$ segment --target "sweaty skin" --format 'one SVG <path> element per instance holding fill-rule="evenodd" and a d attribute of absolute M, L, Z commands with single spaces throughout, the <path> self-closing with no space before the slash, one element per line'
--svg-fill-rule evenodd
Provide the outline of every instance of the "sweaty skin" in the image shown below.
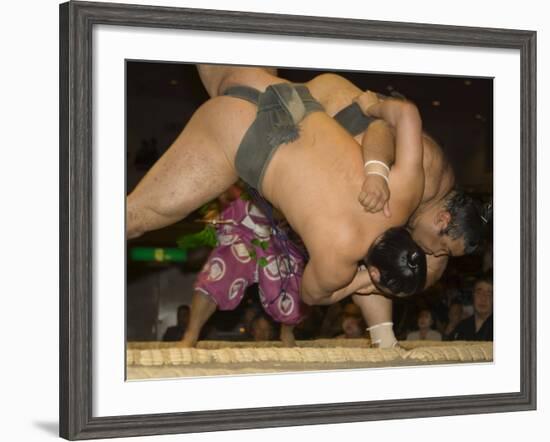
<path fill-rule="evenodd" d="M 408 224 L 415 224 L 415 215 L 441 201 L 453 188 L 455 180 L 453 171 L 440 148 L 428 135 L 422 134 L 423 150 L 424 190 L 420 204 Z M 333 116 L 359 98 L 363 91 L 341 76 L 332 74 L 319 75 L 309 83 L 310 90 L 313 96 L 322 104 L 329 115 Z M 371 293 L 370 288 L 366 285 L 356 290 L 353 300 L 360 308 L 366 321 L 369 326 L 392 321 L 392 301 L 384 296 L 378 295 L 364 296 Z M 373 160 L 382 161 L 391 167 L 395 159 L 395 147 L 390 143 L 369 143 L 368 131 L 358 134 L 355 138 L 357 142 L 362 144 L 364 161 Z M 432 253 L 426 256 L 428 267 L 428 276 L 426 287 L 433 285 L 442 275 L 448 262 L 448 256 L 435 257 Z M 358 198 L 366 206 L 364 199 L 366 191 L 374 185 L 381 189 L 385 187 L 384 179 L 375 175 L 366 178 L 363 187 L 363 198 Z M 379 191 L 378 197 L 381 201 L 370 203 L 373 210 L 380 211 L 391 195 Z M 384 122 L 375 122 L 370 124 L 382 124 L 382 130 L 392 130 L 387 125 L 384 129 Z"/>
<path fill-rule="evenodd" d="M 422 210 L 424 206 L 440 200 L 451 191 L 455 183 L 455 177 L 452 169 L 439 146 L 426 134 L 422 134 L 423 150 L 424 190 L 420 204 L 417 210 Z M 323 74 L 316 77 L 308 83 L 310 91 L 317 101 L 323 105 L 328 115 L 333 116 L 359 98 L 364 92 L 346 79 L 336 74 Z M 365 161 L 372 159 L 378 159 L 391 166 L 395 160 L 395 147 L 386 143 L 375 146 L 371 142 L 364 151 Z M 356 142 L 365 145 L 367 137 L 365 131 L 355 136 Z M 384 180 L 380 177 L 372 177 L 378 180 Z"/>
<path fill-rule="evenodd" d="M 455 180 L 453 171 L 439 146 L 427 134 L 422 134 L 423 153 L 422 164 L 424 175 L 424 189 L 419 206 L 413 213 L 409 222 L 413 222 L 416 214 L 431 206 L 440 202 L 453 188 Z M 334 116 L 341 110 L 360 98 L 365 93 L 352 83 L 339 75 L 331 74 L 322 74 L 313 79 L 306 84 L 314 98 L 322 104 L 329 116 Z M 381 161 L 391 166 L 395 163 L 396 154 L 395 133 L 395 128 L 383 120 L 377 120 L 371 124 L 367 130 L 355 136 L 356 142 L 362 146 L 363 161 L 374 160 Z M 233 85 L 242 84 L 255 87 L 256 70 L 247 70 L 227 67 L 222 74 L 218 68 L 207 65 L 199 65 L 199 72 L 209 91 L 214 95 L 219 94 L 228 87 Z M 446 256 L 436 257 L 428 255 L 428 286 L 432 285 L 444 271 L 448 260 Z M 377 182 L 386 186 L 384 179 L 375 175 L 364 177 L 363 191 L 369 183 Z M 370 210 L 374 213 L 382 209 L 384 201 L 381 205 L 375 206 L 379 210 Z M 436 279 L 434 275 L 439 275 Z"/>
<path fill-rule="evenodd" d="M 440 203 L 454 186 L 454 174 L 438 145 L 427 134 L 422 135 L 423 148 L 424 192 L 419 206 L 408 222 L 414 233 L 421 230 L 421 218 L 416 216 Z M 372 325 L 392 321 L 392 301 L 384 296 L 373 294 L 377 290 L 372 284 L 367 272 L 360 272 L 350 284 L 334 293 L 327 301 L 334 302 L 352 293 L 356 293 L 352 300 L 360 307 L 367 324 Z M 322 104 L 329 115 L 333 116 L 345 107 L 358 100 L 364 92 L 339 75 L 324 74 L 316 77 L 307 84 L 312 95 Z M 395 131 L 388 123 L 378 120 L 371 124 L 368 130 L 357 135 L 355 139 L 363 148 L 363 161 L 378 160 L 390 166 L 395 162 L 395 144 L 393 139 L 387 140 Z M 383 209 L 387 216 L 390 211 L 387 203 L 390 193 L 383 178 L 374 175 L 365 177 L 359 200 L 365 208 L 375 213 Z M 448 256 L 436 256 L 428 253 L 428 278 L 426 287 L 430 286 L 441 277 L 448 260 Z M 251 79 L 249 74 L 236 70 L 232 80 L 236 84 L 247 84 Z M 211 88 L 215 95 L 220 92 Z"/>
<path fill-rule="evenodd" d="M 420 203 L 409 219 L 408 224 L 411 229 L 414 239 L 422 246 L 422 240 L 415 235 L 415 231 L 419 229 L 418 215 L 441 202 L 452 189 L 455 183 L 455 177 L 452 169 L 441 149 L 433 139 L 426 134 L 422 134 L 423 152 L 422 164 L 424 175 L 424 189 Z M 338 75 L 332 74 L 322 74 L 307 83 L 311 93 L 323 106 L 328 114 L 332 116 L 358 99 L 364 92 L 346 79 Z M 376 143 L 372 141 L 371 134 L 368 129 L 355 136 L 356 141 L 362 145 L 364 161 L 373 160 L 382 161 L 390 166 L 394 163 L 396 155 L 394 143 Z M 445 267 L 448 258 L 442 256 L 440 262 L 431 255 L 430 251 L 423 247 L 433 268 L 442 273 L 439 268 L 441 266 Z M 385 181 L 379 176 L 373 175 L 366 178 L 362 190 L 364 191 L 369 183 L 378 182 L 380 187 L 385 186 Z M 389 124 L 383 121 L 372 122 L 370 127 L 375 124 L 380 125 L 379 131 L 390 131 L 394 130 Z M 372 203 L 379 211 L 386 201 L 382 201 L 382 204 Z M 457 256 L 463 254 L 458 251 L 452 255 Z"/>
<path fill-rule="evenodd" d="M 262 186 L 264 194 L 269 201 L 282 211 L 292 227 L 302 238 L 310 254 L 311 259 L 306 268 L 302 282 L 302 296 L 305 302 L 319 304 L 333 303 L 350 293 L 341 290 L 346 283 L 353 284 L 352 279 L 357 269 L 357 262 L 364 257 L 371 243 L 390 226 L 399 225 L 405 222 L 418 203 L 422 192 L 420 118 L 414 106 L 404 107 L 399 103 L 387 103 L 386 112 L 380 112 L 398 128 L 395 138 L 389 141 L 397 147 L 397 160 L 390 176 L 390 186 L 395 197 L 392 201 L 394 214 L 388 219 L 378 214 L 365 213 L 355 199 L 364 179 L 362 154 L 347 132 L 322 113 L 314 113 L 301 123 L 301 137 L 297 142 L 280 147 L 269 166 Z M 282 81 L 260 69 L 252 68 L 216 67 L 201 65 L 198 70 L 207 90 L 220 95 L 229 87 L 244 84 L 262 91 L 269 84 Z M 376 140 L 387 134 L 374 127 L 369 130 L 369 140 Z M 395 108 L 403 111 L 404 115 L 393 115 L 391 106 L 396 104 Z M 305 83 L 310 89 L 311 83 Z"/>
<path fill-rule="evenodd" d="M 300 138 L 294 142 L 280 146 L 273 156 L 265 173 L 262 190 L 266 199 L 282 212 L 292 227 L 302 239 L 310 255 L 302 281 L 301 295 L 304 301 L 311 304 L 324 303 L 338 290 L 350 285 L 357 272 L 357 262 L 364 257 L 373 241 L 387 229 L 404 224 L 421 201 L 424 184 L 422 164 L 421 120 L 415 105 L 397 106 L 391 99 L 372 106 L 372 115 L 390 121 L 395 128 L 396 160 L 390 174 L 391 217 L 365 212 L 356 199 L 363 185 L 363 164 L 361 148 L 353 138 L 324 112 L 311 113 L 300 124 Z M 128 237 L 176 222 L 230 186 L 237 178 L 234 165 L 235 155 L 244 134 L 255 118 L 256 106 L 237 98 L 220 96 L 212 99 L 199 108 L 178 138 L 128 197 Z M 221 94 L 229 85 L 244 84 L 263 91 L 267 86 L 285 81 L 261 69 L 218 66 L 199 71 L 207 89 Z M 235 72 L 250 76 L 246 83 L 233 81 Z"/>

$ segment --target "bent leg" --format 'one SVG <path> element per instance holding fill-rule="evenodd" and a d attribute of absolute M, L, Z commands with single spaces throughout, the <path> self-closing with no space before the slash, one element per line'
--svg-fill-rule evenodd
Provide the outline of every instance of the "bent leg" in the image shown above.
<path fill-rule="evenodd" d="M 182 347 L 194 347 L 196 344 L 203 326 L 216 310 L 217 306 L 215 302 L 203 293 L 199 291 L 195 291 L 193 294 L 190 312 L 190 318 L 189 323 L 182 340 L 179 345 Z"/>
<path fill-rule="evenodd" d="M 247 288 L 253 280 L 256 264 L 248 255 L 248 251 L 244 242 L 238 240 L 231 244 L 218 246 L 214 249 L 197 277 L 191 308 L 189 325 L 180 344 L 184 347 L 190 347 L 196 344 L 201 330 L 207 320 L 217 309 L 221 311 L 234 310 L 241 302 Z"/>
<path fill-rule="evenodd" d="M 148 172 L 127 198 L 127 238 L 135 238 L 146 232 L 164 227 L 182 219 L 205 203 L 217 197 L 233 184 L 238 178 L 234 165 L 234 155 L 246 130 L 253 120 L 255 108 L 249 103 L 229 97 L 218 97 L 208 101 L 197 110 L 183 131 L 165 153 Z"/>

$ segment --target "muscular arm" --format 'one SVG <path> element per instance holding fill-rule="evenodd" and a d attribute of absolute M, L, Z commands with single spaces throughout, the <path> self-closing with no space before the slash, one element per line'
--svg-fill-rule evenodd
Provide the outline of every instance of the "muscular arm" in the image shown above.
<path fill-rule="evenodd" d="M 381 348 L 391 348 L 395 346 L 397 341 L 393 331 L 392 316 L 392 307 L 393 305 L 391 300 L 381 295 L 371 294 L 373 295 L 353 295 L 353 302 L 359 307 L 366 322 L 369 327 L 369 334 L 371 339 L 372 345 Z"/>
<path fill-rule="evenodd" d="M 353 301 L 360 309 L 367 325 L 370 327 L 381 324 L 387 324 L 386 326 L 382 326 L 371 332 L 371 339 L 379 341 L 378 343 L 379 347 L 393 347 L 396 341 L 391 325 L 392 319 L 392 300 L 384 296 L 375 294 L 365 295 L 354 294 Z M 448 256 L 440 257 L 436 257 L 432 255 L 427 255 L 428 274 L 427 277 L 426 288 L 430 287 L 440 278 L 446 267 L 448 260 Z"/>
<path fill-rule="evenodd" d="M 395 140 L 392 129 L 389 124 L 382 120 L 376 120 L 371 123 L 363 134 L 362 139 L 362 149 L 365 165 L 370 161 L 375 163 L 370 163 L 365 170 L 365 178 L 363 183 L 361 192 L 358 199 L 365 209 L 371 213 L 375 213 L 384 209 L 384 213 L 387 217 L 391 216 L 388 202 L 390 195 L 388 182 L 381 176 L 376 173 L 380 173 L 388 177 L 389 172 L 382 166 L 376 162 L 381 162 L 385 164 L 389 167 L 393 164 L 395 149 Z"/>
<path fill-rule="evenodd" d="M 348 286 L 352 282 L 357 269 L 357 265 L 341 256 L 339 253 L 327 253 L 330 248 L 326 248 L 317 253 L 310 248 L 311 258 L 305 268 L 301 283 L 301 296 L 303 301 L 309 305 L 326 305 L 334 303 L 343 298 L 343 294 L 340 290 Z"/>
<path fill-rule="evenodd" d="M 392 300 L 382 295 L 374 294 L 369 295 L 353 295 L 353 301 L 360 309 L 367 325 L 371 326 L 382 323 L 392 321 L 392 307 L 393 303 Z"/>
<path fill-rule="evenodd" d="M 374 92 L 366 91 L 355 100 L 365 115 L 381 119 L 385 123 L 371 128 L 375 123 L 371 124 L 363 136 L 363 154 L 365 161 L 382 158 L 388 166 L 394 165 L 393 189 L 397 185 L 400 197 L 399 205 L 407 204 L 407 211 L 414 209 L 421 198 L 424 184 L 423 169 L 423 157 L 422 126 L 420 116 L 416 107 L 413 103 L 401 100 L 391 99 L 380 101 Z M 366 177 L 360 200 L 366 210 L 373 212 L 379 211 L 381 207 L 389 198 L 389 187 L 380 180 L 384 179 L 374 174 Z M 376 164 L 370 164 L 367 170 L 371 172 L 376 171 L 385 175 L 387 171 L 381 166 Z M 386 203 L 384 213 L 389 216 L 389 207 Z M 370 198 L 364 198 L 366 194 L 370 194 Z"/>
<path fill-rule="evenodd" d="M 406 101 L 392 99 L 388 99 L 370 106 L 366 112 L 371 116 L 382 119 L 390 125 L 395 130 L 395 167 L 405 168 L 413 173 L 422 169 L 423 152 L 422 135 L 422 124 L 419 112 L 414 104 Z"/>
<path fill-rule="evenodd" d="M 359 291 L 363 294 L 375 292 L 375 288 L 372 282 L 368 271 L 364 270 L 359 270 L 355 275 L 352 281 L 346 286 L 333 292 L 330 296 L 318 301 L 317 305 L 327 305 L 335 303 Z"/>
<path fill-rule="evenodd" d="M 395 162 L 390 177 L 392 188 L 398 190 L 394 197 L 398 196 L 396 206 L 410 214 L 417 207 L 421 200 L 424 188 L 423 151 L 422 132 L 422 124 L 418 110 L 413 103 L 391 99 L 372 105 L 368 108 L 369 115 L 383 119 L 395 130 Z"/>
<path fill-rule="evenodd" d="M 393 165 L 395 157 L 395 138 L 391 126 L 383 120 L 376 120 L 371 123 L 363 134 L 362 139 L 362 150 L 365 163 L 372 160 L 381 161 L 389 167 Z"/>

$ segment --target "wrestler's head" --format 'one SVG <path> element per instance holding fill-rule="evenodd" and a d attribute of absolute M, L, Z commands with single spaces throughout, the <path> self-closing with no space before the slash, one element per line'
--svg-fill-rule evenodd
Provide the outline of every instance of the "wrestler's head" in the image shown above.
<path fill-rule="evenodd" d="M 422 290 L 426 284 L 427 266 L 425 253 L 412 238 L 410 233 L 403 227 L 389 229 L 377 238 L 370 248 L 365 261 L 368 270 L 373 283 L 382 293 L 391 297 L 406 298 Z"/>
<path fill-rule="evenodd" d="M 479 248 L 487 226 L 492 218 L 492 205 L 488 204 L 484 205 L 479 201 L 461 190 L 454 189 L 439 202 L 425 209 L 418 211 L 411 219 L 409 223 L 413 239 L 420 245 L 426 254 L 437 256 L 460 256 L 473 253 Z"/>

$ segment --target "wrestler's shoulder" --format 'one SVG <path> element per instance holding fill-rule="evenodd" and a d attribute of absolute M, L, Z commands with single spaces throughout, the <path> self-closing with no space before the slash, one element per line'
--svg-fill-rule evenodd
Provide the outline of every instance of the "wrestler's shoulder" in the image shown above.
<path fill-rule="evenodd" d="M 331 221 L 327 219 L 322 230 L 322 234 L 317 236 L 318 245 L 325 249 L 330 251 L 331 256 L 339 257 L 337 259 L 346 259 L 355 260 L 356 255 L 361 254 L 362 242 L 360 239 L 363 235 L 361 225 L 352 219 L 348 219 L 343 217 Z"/>

